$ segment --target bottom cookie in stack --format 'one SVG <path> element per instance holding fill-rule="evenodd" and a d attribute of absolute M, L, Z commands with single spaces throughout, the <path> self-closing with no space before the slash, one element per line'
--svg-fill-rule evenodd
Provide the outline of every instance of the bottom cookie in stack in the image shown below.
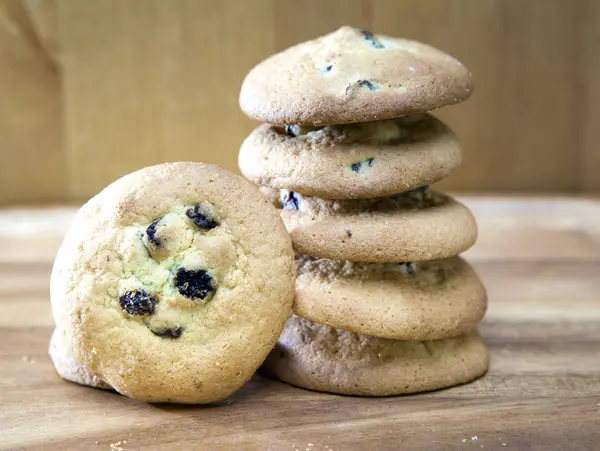
<path fill-rule="evenodd" d="M 349 395 L 376 396 L 397 395 L 438 389 L 468 382 L 484 374 L 488 367 L 488 357 L 486 347 L 477 332 L 473 330 L 456 337 L 426 341 L 385 339 L 337 329 L 293 315 L 288 321 L 276 346 L 262 366 L 262 371 L 267 375 L 299 387 L 319 391 Z"/>

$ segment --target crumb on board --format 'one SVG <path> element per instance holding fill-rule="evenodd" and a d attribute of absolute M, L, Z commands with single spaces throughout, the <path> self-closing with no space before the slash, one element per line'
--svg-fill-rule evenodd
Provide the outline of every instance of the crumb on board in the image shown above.
<path fill-rule="evenodd" d="M 478 437 L 477 436 L 473 436 L 472 435 L 471 440 L 474 441 L 478 440 Z"/>
<path fill-rule="evenodd" d="M 124 441 L 119 441 L 115 443 L 111 443 L 110 445 L 110 449 L 114 451 L 122 451 L 125 449 L 120 445 L 128 443 L 127 442 L 127 440 L 122 440 Z"/>

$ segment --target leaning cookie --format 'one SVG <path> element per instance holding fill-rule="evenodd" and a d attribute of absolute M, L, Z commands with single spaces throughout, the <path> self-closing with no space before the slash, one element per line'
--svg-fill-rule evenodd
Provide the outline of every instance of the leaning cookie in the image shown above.
<path fill-rule="evenodd" d="M 410 262 L 441 259 L 457 255 L 471 247 L 477 238 L 477 226 L 472 213 L 463 205 L 450 197 L 424 188 L 405 193 L 376 199 L 338 200 L 327 200 L 303 196 L 293 192 L 281 191 L 280 201 L 275 204 L 281 206 L 281 213 L 291 237 L 296 252 L 317 257 L 338 260 L 368 262 Z"/>
<path fill-rule="evenodd" d="M 400 341 L 373 337 L 335 329 L 329 326 L 314 323 L 308 320 L 292 316 L 288 322 L 276 346 L 263 365 L 262 371 L 266 374 L 298 387 L 319 391 L 348 395 L 379 396 L 395 395 L 433 390 L 469 382 L 485 373 L 488 367 L 488 353 L 476 330 L 457 337 L 431 341 Z"/>
<path fill-rule="evenodd" d="M 472 91 L 471 74 L 460 62 L 436 48 L 414 41 L 375 34 L 346 26 L 319 38 L 293 46 L 261 62 L 250 71 L 243 82 L 239 100 L 241 108 L 250 118 L 279 125 L 292 124 L 319 125 L 363 122 L 388 119 L 430 110 L 467 99 Z"/>
<path fill-rule="evenodd" d="M 424 114 L 385 121 L 320 127 L 287 126 L 283 127 L 266 124 L 259 126 L 244 142 L 239 153 L 239 166 L 244 176 L 257 184 L 292 191 L 325 199 L 345 199 L 382 197 L 405 191 L 436 182 L 449 175 L 461 162 L 461 149 L 455 135 L 442 122 L 430 115 Z"/>
<path fill-rule="evenodd" d="M 70 228 L 56 258 L 51 279 L 51 296 L 54 318 L 72 354 L 74 363 L 93 378 L 93 385 L 106 385 L 131 398 L 153 402 L 207 403 L 225 398 L 247 381 L 262 362 L 276 341 L 289 314 L 294 292 L 293 253 L 290 240 L 277 212 L 251 183 L 217 166 L 194 163 L 172 163 L 145 168 L 119 179 L 82 207 Z M 68 375 L 62 369 L 58 353 L 53 352 L 59 374 Z M 90 379 L 69 378 L 87 384 Z"/>
<path fill-rule="evenodd" d="M 433 340 L 455 336 L 468 332 L 483 318 L 487 305 L 487 297 L 485 289 L 474 271 L 469 264 L 459 257 L 427 262 L 405 263 L 358 263 L 299 256 L 297 260 L 297 271 L 296 294 L 293 311 L 299 316 L 337 328 L 378 337 L 402 340 Z"/>

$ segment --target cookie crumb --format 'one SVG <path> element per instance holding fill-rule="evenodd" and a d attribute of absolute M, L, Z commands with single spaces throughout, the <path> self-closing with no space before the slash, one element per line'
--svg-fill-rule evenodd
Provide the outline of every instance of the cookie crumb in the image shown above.
<path fill-rule="evenodd" d="M 464 438 L 460 441 L 463 443 L 467 443 L 467 439 L 465 438 Z"/>
<path fill-rule="evenodd" d="M 472 438 L 471 436 L 471 440 L 474 441 L 478 440 L 478 437 L 477 436 L 473 436 Z"/>

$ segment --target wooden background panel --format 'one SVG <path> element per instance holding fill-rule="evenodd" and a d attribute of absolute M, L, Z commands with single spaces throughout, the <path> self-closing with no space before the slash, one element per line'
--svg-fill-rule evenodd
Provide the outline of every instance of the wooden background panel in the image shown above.
<path fill-rule="evenodd" d="M 497 1 L 461 0 L 449 2 L 445 0 L 383 0 L 374 2 L 374 28 L 379 32 L 422 40 L 447 51 L 465 63 L 474 74 L 475 88 L 472 98 L 464 104 L 440 110 L 439 116 L 448 122 L 458 135 L 465 148 L 464 164 L 442 185 L 448 188 L 471 188 L 475 190 L 543 190 L 572 191 L 576 189 L 579 174 L 578 159 L 573 157 L 577 146 L 577 132 L 581 130 L 580 109 L 583 101 L 577 80 L 579 52 L 577 28 L 581 21 L 581 10 L 574 5 L 581 3 L 558 0 L 509 0 Z"/>
<path fill-rule="evenodd" d="M 581 119 L 583 128 L 582 147 L 583 156 L 580 161 L 582 174 L 581 181 L 581 187 L 584 192 L 600 192 L 600 52 L 598 48 L 600 41 L 600 2 L 590 0 L 585 11 L 585 24 L 581 38 L 581 45 L 583 49 L 581 80 L 583 95 L 585 99 L 583 115 Z"/>
<path fill-rule="evenodd" d="M 53 201 L 65 198 L 66 192 L 65 162 L 61 138 L 62 126 L 61 121 L 60 82 L 58 70 L 39 42 L 33 27 L 26 12 L 18 0 L 1 0 L 0 6 L 0 203 Z"/>
<path fill-rule="evenodd" d="M 240 112 L 237 99 L 242 78 L 254 64 L 276 51 L 348 24 L 384 33 L 418 39 L 440 47 L 464 61 L 474 73 L 477 88 L 467 103 L 442 109 L 437 113 L 455 129 L 465 147 L 465 164 L 440 186 L 451 190 L 496 192 L 507 191 L 600 192 L 600 136 L 596 125 L 600 119 L 600 60 L 596 48 L 600 35 L 600 5 L 593 0 L 494 0 L 320 0 L 254 0 L 249 2 L 197 0 L 0 0 L 0 92 L 7 93 L 0 104 L 0 150 L 4 164 L 0 165 L 0 203 L 84 200 L 114 179 L 139 167 L 164 161 L 199 160 L 218 163 L 236 172 L 238 147 L 255 124 Z"/>
<path fill-rule="evenodd" d="M 276 52 L 296 44 L 326 34 L 344 25 L 348 25 L 364 29 L 372 29 L 372 5 L 370 0 L 303 0 L 300 4 L 295 0 L 275 0 L 275 26 Z"/>
<path fill-rule="evenodd" d="M 65 117 L 67 133 L 66 148 L 70 177 L 70 195 L 75 198 L 85 198 L 102 188 L 107 182 L 135 169 L 164 161 L 201 160 L 235 168 L 240 141 L 252 129 L 252 123 L 244 117 L 237 106 L 238 89 L 245 74 L 255 62 L 273 51 L 272 6 L 270 1 L 237 2 L 136 0 L 85 1 L 67 0 L 59 2 L 59 32 L 64 80 Z"/>

